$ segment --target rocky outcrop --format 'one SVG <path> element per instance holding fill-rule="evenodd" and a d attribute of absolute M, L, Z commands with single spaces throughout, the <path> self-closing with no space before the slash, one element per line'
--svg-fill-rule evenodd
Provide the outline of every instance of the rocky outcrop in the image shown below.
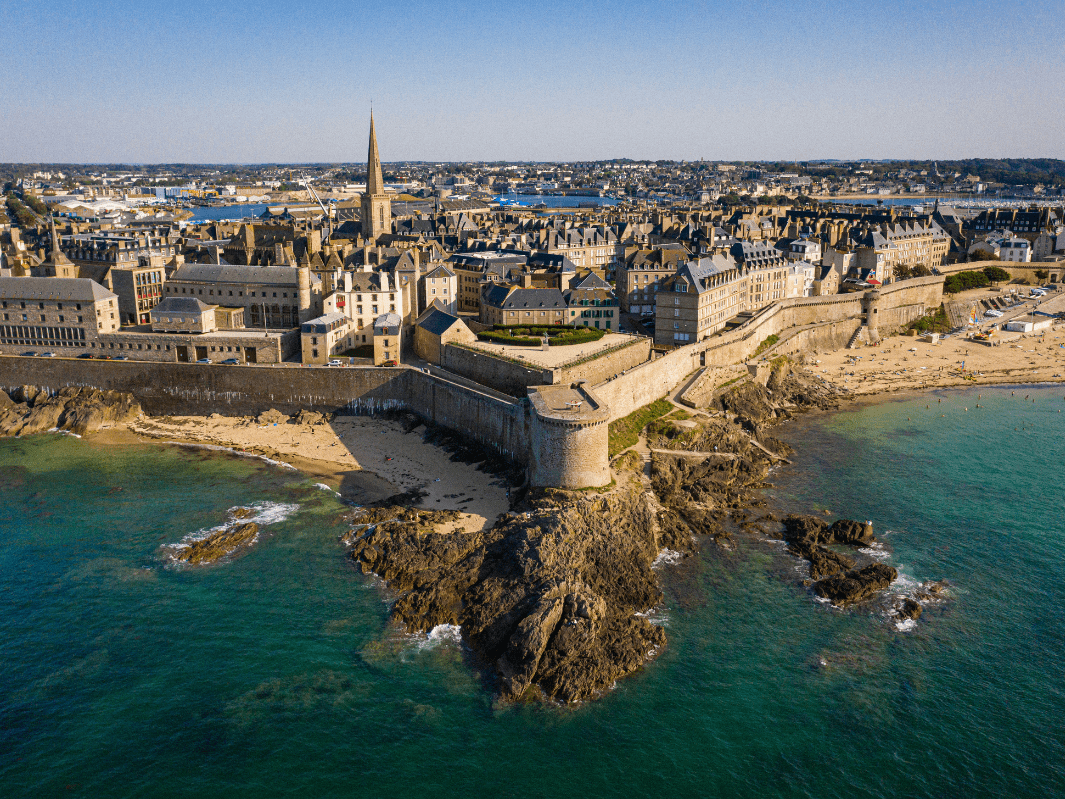
<path fill-rule="evenodd" d="M 814 584 L 813 589 L 817 595 L 826 598 L 839 605 L 846 605 L 870 599 L 888 587 L 898 576 L 897 570 L 882 563 L 873 563 L 865 567 L 829 577 Z"/>
<path fill-rule="evenodd" d="M 896 600 L 893 609 L 895 616 L 900 620 L 916 620 L 922 615 L 923 609 L 921 604 L 912 598 L 907 597 L 903 597 Z"/>
<path fill-rule="evenodd" d="M 808 515 L 792 515 L 784 519 L 784 538 L 791 553 L 810 562 L 811 579 L 819 580 L 853 568 L 855 564 L 855 559 L 829 549 L 829 545 L 865 546 L 875 541 L 872 531 L 872 526 L 851 520 L 841 519 L 830 525 L 823 519 Z"/>
<path fill-rule="evenodd" d="M 0 390 L 0 435 L 9 436 L 28 435 L 53 429 L 67 430 L 82 436 L 105 427 L 123 424 L 141 416 L 140 404 L 129 393 L 88 388 L 67 387 L 52 396 L 48 391 L 31 387 L 22 387 L 9 396 Z"/>
<path fill-rule="evenodd" d="M 350 555 L 365 571 L 381 575 L 398 595 L 391 612 L 407 629 L 427 631 L 440 624 L 460 625 L 465 640 L 479 659 L 494 666 L 494 687 L 503 699 L 538 696 L 569 702 L 597 696 L 621 677 L 653 658 L 665 642 L 664 631 L 637 614 L 655 607 L 663 598 L 651 565 L 663 547 L 687 552 L 693 547 L 692 531 L 682 524 L 659 522 L 666 511 L 639 485 L 600 496 L 584 496 L 548 490 L 530 498 L 486 532 L 441 534 L 434 531 L 448 513 L 394 507 L 377 509 L 353 519 L 354 524 L 366 523 L 349 537 Z"/>
<path fill-rule="evenodd" d="M 206 565 L 217 561 L 255 542 L 259 532 L 259 524 L 243 520 L 255 515 L 255 510 L 250 508 L 234 508 L 229 513 L 229 520 L 226 524 L 203 538 L 194 540 L 189 543 L 176 548 L 173 554 L 175 560 L 196 565 Z"/>

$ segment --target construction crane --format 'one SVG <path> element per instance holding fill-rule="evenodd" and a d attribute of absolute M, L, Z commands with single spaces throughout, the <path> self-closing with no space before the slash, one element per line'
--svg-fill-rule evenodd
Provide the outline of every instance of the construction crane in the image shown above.
<path fill-rule="evenodd" d="M 322 209 L 327 221 L 329 234 L 327 241 L 330 241 L 333 234 L 333 227 L 332 218 L 330 212 L 323 203 L 311 184 L 310 180 L 307 179 L 301 182 L 308 190 L 312 196 Z"/>

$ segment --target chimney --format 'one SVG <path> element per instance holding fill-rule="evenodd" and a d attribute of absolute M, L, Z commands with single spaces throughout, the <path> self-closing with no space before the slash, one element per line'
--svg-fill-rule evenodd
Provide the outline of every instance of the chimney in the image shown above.
<path fill-rule="evenodd" d="M 521 288 L 531 288 L 533 284 L 533 276 L 531 272 L 523 272 L 521 275 Z"/>
<path fill-rule="evenodd" d="M 283 243 L 279 241 L 280 242 L 275 242 L 274 249 L 274 263 L 279 266 L 284 265 L 286 262 Z"/>

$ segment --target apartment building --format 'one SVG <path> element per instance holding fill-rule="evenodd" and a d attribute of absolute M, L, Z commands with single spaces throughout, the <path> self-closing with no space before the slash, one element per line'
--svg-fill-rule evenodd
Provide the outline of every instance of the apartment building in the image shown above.
<path fill-rule="evenodd" d="M 0 351 L 10 355 L 31 348 L 67 355 L 82 354 L 101 334 L 119 330 L 118 296 L 89 279 L 52 277 L 0 277 Z"/>
<path fill-rule="evenodd" d="M 725 326 L 726 321 L 747 308 L 748 286 L 747 277 L 733 258 L 723 255 L 688 261 L 681 265 L 674 276 L 664 282 L 659 292 L 655 315 L 656 323 L 654 341 L 657 346 L 680 346 L 704 339 Z"/>
<path fill-rule="evenodd" d="M 621 310 L 627 313 L 650 315 L 654 313 L 655 298 L 661 284 L 676 273 L 678 265 L 691 258 L 688 251 L 680 245 L 667 245 L 656 250 L 640 249 L 630 252 L 616 272 L 616 290 Z"/>
<path fill-rule="evenodd" d="M 404 287 L 398 284 L 387 271 L 378 271 L 365 267 L 361 270 L 343 272 L 340 278 L 342 285 L 337 291 L 326 297 L 323 303 L 324 314 L 341 313 L 353 321 L 348 336 L 351 347 L 372 344 L 373 328 L 378 316 L 389 313 L 400 314 L 404 306 L 403 295 Z"/>

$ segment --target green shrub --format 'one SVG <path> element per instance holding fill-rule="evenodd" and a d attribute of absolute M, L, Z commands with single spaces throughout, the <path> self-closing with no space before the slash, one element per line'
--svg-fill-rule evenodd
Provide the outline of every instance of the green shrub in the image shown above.
<path fill-rule="evenodd" d="M 540 338 L 535 338 L 527 336 L 519 336 L 513 335 L 500 331 L 491 330 L 482 332 L 477 334 L 478 340 L 488 341 L 501 344 L 506 344 L 524 346 L 538 346 L 542 343 Z"/>
<path fill-rule="evenodd" d="M 754 352 L 754 357 L 758 356 L 779 342 L 779 336 L 775 334 L 772 334 L 763 341 Z"/>
<path fill-rule="evenodd" d="M 638 409 L 632 413 L 610 423 L 608 430 L 608 453 L 611 458 L 618 453 L 636 444 L 640 433 L 649 423 L 671 412 L 675 408 L 668 400 L 662 398 Z"/>
<path fill-rule="evenodd" d="M 982 273 L 993 283 L 1008 281 L 1010 278 L 1010 274 L 1004 268 L 994 266 L 983 268 Z"/>
<path fill-rule="evenodd" d="M 958 293 L 962 291 L 989 286 L 991 282 L 987 275 L 981 271 L 963 271 L 947 277 L 944 282 L 944 292 L 949 293 Z"/>

